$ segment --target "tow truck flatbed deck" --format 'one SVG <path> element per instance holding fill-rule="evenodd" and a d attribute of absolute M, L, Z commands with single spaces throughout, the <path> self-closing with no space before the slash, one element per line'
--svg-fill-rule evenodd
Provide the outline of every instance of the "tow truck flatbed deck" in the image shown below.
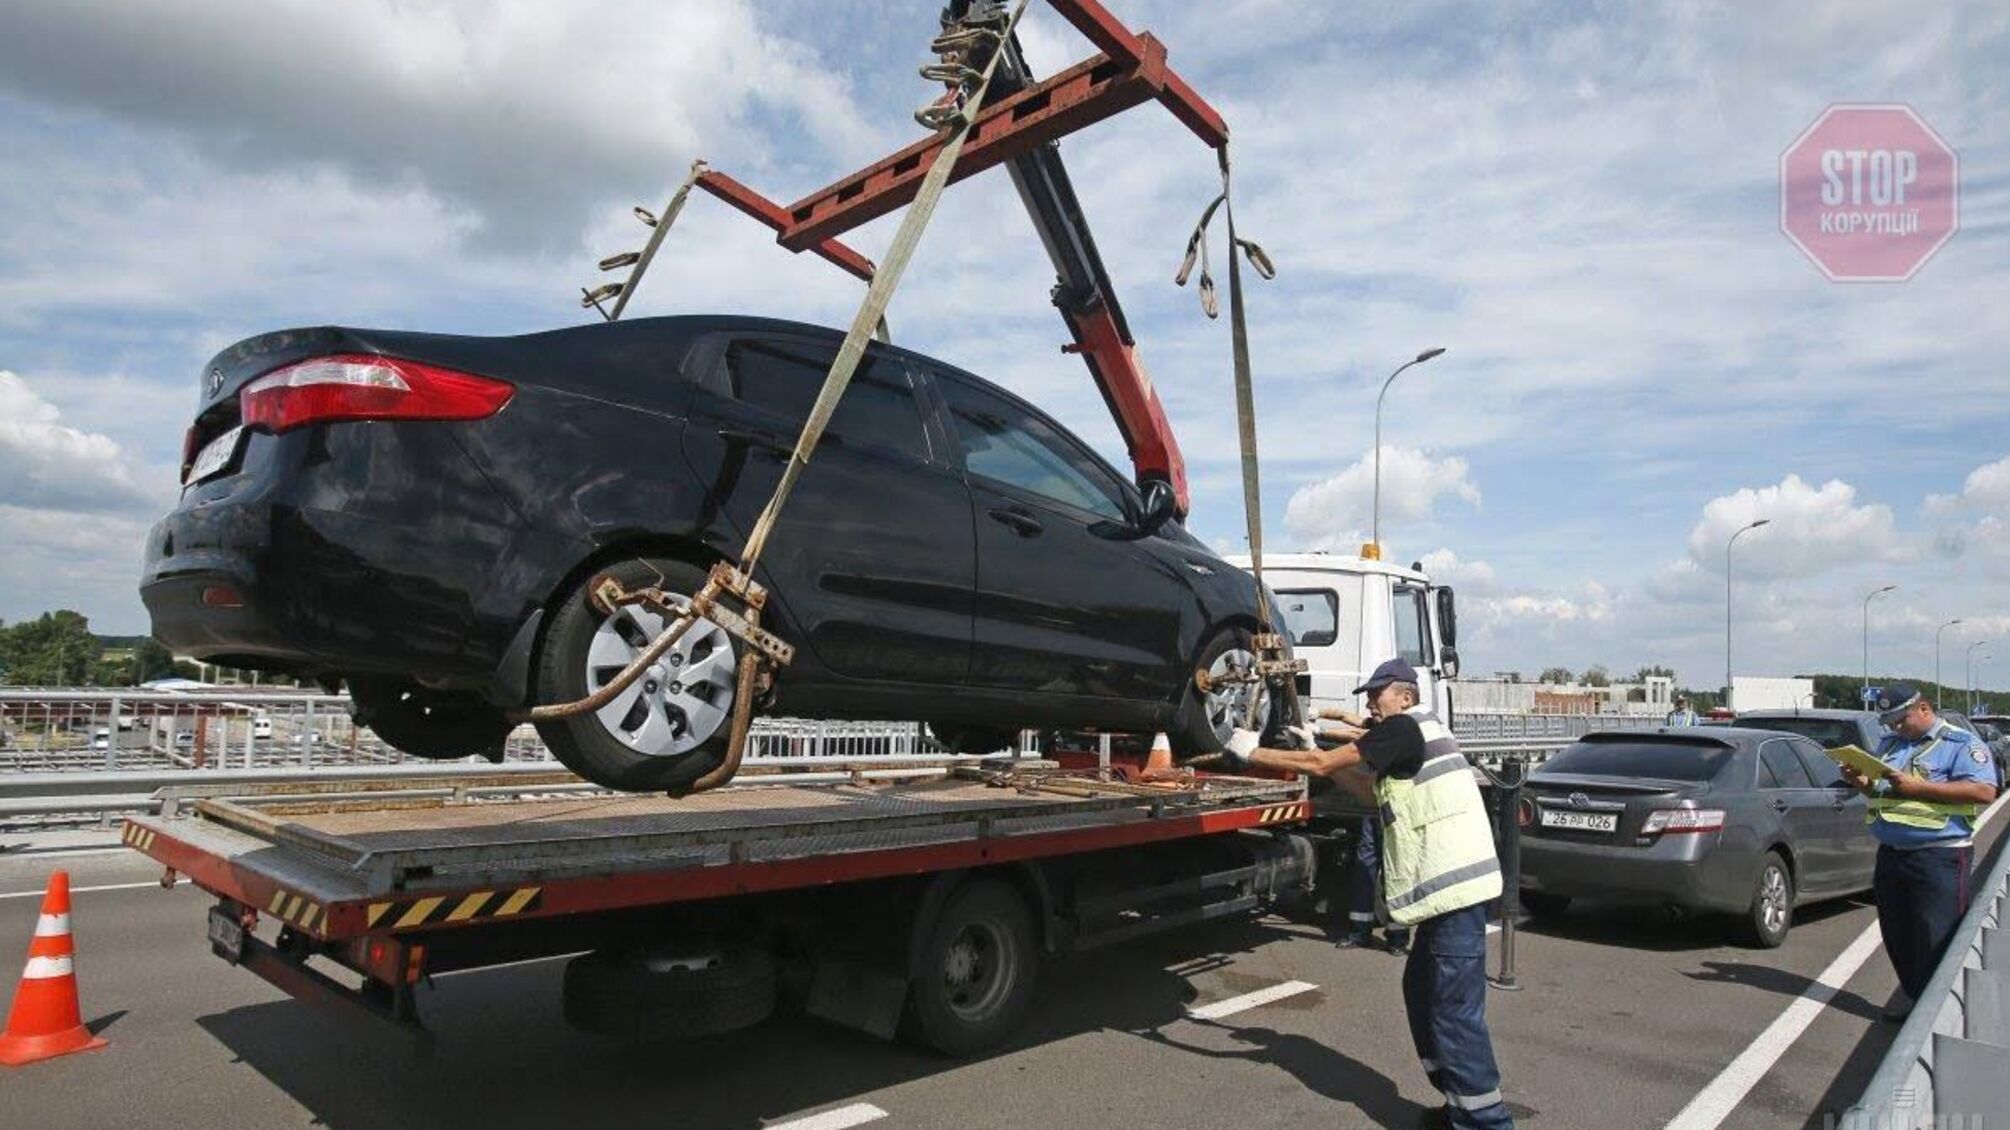
<path fill-rule="evenodd" d="M 304 937 L 327 943 L 382 933 L 434 932 L 505 920 L 520 921 L 1019 861 L 1298 822 L 1309 815 L 1302 783 L 1203 775 L 1188 789 L 1149 787 L 1022 763 L 1010 766 L 959 765 L 888 781 L 857 772 L 849 780 L 806 784 L 752 777 L 730 788 L 685 798 L 593 792 L 558 780 L 475 788 L 420 781 L 363 797 L 353 790 L 325 797 L 253 792 L 172 798 L 162 815 L 130 819 L 124 841 L 212 893 L 279 920 Z"/>

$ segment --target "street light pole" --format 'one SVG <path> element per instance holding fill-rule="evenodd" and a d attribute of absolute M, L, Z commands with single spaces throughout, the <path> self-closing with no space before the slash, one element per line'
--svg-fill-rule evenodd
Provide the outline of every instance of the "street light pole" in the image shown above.
<path fill-rule="evenodd" d="M 1967 692 L 1967 697 L 1972 707 L 1974 685 L 1974 677 L 1973 673 L 1974 653 L 1976 649 L 1986 644 L 1988 640 L 1978 640 L 1971 644 L 1967 652 L 1965 685 Z"/>
<path fill-rule="evenodd" d="M 1868 613 L 1871 600 L 1881 594 L 1895 590 L 1898 586 L 1894 584 L 1889 584 L 1872 592 L 1865 597 L 1863 603 L 1863 675 L 1861 701 L 1868 702 L 1868 652 Z"/>
<path fill-rule="evenodd" d="M 1945 690 L 1941 674 L 1941 635 L 1946 628 L 1964 623 L 1963 619 L 1957 618 L 1940 625 L 1936 630 L 1935 637 L 1935 703 L 1936 709 L 1940 709 Z"/>
<path fill-rule="evenodd" d="M 1741 535 L 1770 524 L 1770 519 L 1758 519 L 1735 531 L 1727 543 L 1726 552 L 1726 667 L 1724 707 L 1733 708 L 1732 609 L 1732 582 L 1731 551 Z"/>
<path fill-rule="evenodd" d="M 1371 517 L 1372 530 L 1370 543 L 1363 547 L 1362 557 L 1373 560 L 1379 560 L 1381 555 L 1379 540 L 1379 508 L 1382 419 L 1382 409 L 1389 387 L 1398 376 L 1412 366 L 1423 363 L 1443 354 L 1446 350 L 1441 347 L 1434 347 L 1421 352 L 1413 359 L 1396 368 L 1386 379 L 1378 395 L 1375 419 L 1375 438 L 1373 458 L 1374 468 L 1374 488 Z"/>
<path fill-rule="evenodd" d="M 1969 694 L 1969 708 L 1967 712 L 1971 719 L 1981 708 L 1984 704 L 1977 694 L 1979 687 L 1971 687 Z M 1977 662 L 1985 664 L 1992 659 L 1992 655 L 1985 653 Z"/>

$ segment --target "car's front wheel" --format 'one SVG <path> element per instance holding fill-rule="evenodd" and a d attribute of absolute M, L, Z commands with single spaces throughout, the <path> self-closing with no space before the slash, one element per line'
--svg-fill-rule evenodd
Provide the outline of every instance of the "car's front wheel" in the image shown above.
<path fill-rule="evenodd" d="M 1186 758 L 1217 752 L 1224 747 L 1233 730 L 1248 725 L 1253 698 L 1255 728 L 1266 733 L 1282 725 L 1283 696 L 1273 694 L 1267 683 L 1246 681 L 1256 661 L 1251 632 L 1241 627 L 1226 627 L 1211 637 L 1198 656 L 1195 670 L 1209 673 L 1209 689 L 1203 692 L 1190 672 L 1174 724 L 1167 734 L 1177 757 Z"/>
<path fill-rule="evenodd" d="M 688 785 L 723 763 L 728 741 L 736 687 L 736 641 L 722 627 L 701 618 L 650 669 L 597 711 L 537 724 L 541 737 L 563 764 L 594 783 L 629 791 L 675 790 Z M 681 606 L 705 585 L 706 573 L 695 566 L 674 560 L 631 558 L 587 575 L 554 609 L 539 656 L 536 681 L 537 700 L 545 705 L 583 700 L 611 682 L 674 621 L 639 605 L 623 606 L 610 615 L 597 607 L 590 596 L 600 577 L 611 577 L 627 589 L 656 586 Z"/>

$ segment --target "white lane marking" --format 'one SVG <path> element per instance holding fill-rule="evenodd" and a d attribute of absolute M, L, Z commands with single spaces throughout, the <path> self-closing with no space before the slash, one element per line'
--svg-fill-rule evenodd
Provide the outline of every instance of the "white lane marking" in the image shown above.
<path fill-rule="evenodd" d="M 1316 985 L 1300 981 L 1290 981 L 1278 985 L 1186 1010 L 1190 1019 L 1211 1020 L 1218 1019 L 1316 989 Z"/>
<path fill-rule="evenodd" d="M 887 1112 L 875 1106 L 865 1103 L 858 1103 L 785 1122 L 769 1124 L 765 1130 L 845 1130 L 887 1117 Z"/>
<path fill-rule="evenodd" d="M 157 879 L 145 882 L 77 887 L 70 888 L 71 894 L 146 888 L 160 888 L 161 884 Z M 47 892 L 39 889 L 30 891 L 0 893 L 0 900 L 41 897 Z M 186 885 L 182 880 L 178 879 L 177 886 Z"/>
<path fill-rule="evenodd" d="M 1667 1125 L 1667 1130 L 1714 1130 L 1725 1121 L 1755 1085 L 1762 1080 L 1819 1015 L 1831 998 L 1882 945 L 1878 925 L 1873 921 L 1830 966 Z M 1991 804 L 1974 825 L 1979 832 L 2010 800 L 2008 792 Z"/>

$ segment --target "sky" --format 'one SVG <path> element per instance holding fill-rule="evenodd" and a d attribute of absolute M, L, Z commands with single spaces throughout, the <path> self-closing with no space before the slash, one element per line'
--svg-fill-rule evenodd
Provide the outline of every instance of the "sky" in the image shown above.
<path fill-rule="evenodd" d="M 1931 678 L 1940 623 L 1949 682 L 1959 682 L 1973 642 L 1983 684 L 2010 686 L 2010 119 L 2010 8 L 1994 3 L 1341 4 L 1108 0 L 1118 16 L 1168 43 L 1171 63 L 1221 110 L 1233 128 L 1237 223 L 1280 267 L 1248 290 L 1268 549 L 1353 551 L 1369 526 L 1375 396 L 1386 374 L 1427 346 L 1449 351 L 1393 385 L 1384 415 L 1382 540 L 1389 559 L 1421 562 L 1459 590 L 1466 672 L 1672 664 L 1686 686 L 1722 683 L 1728 536 L 1751 520 L 1771 522 L 1738 542 L 1732 593 L 1739 672 L 1853 671 L 1861 661 L 1863 595 L 1888 583 L 1869 623 L 1875 670 Z M 0 619 L 72 606 L 109 634 L 148 629 L 135 589 L 146 528 L 175 504 L 180 446 L 205 360 L 239 338 L 317 323 L 506 335 L 586 321 L 575 297 L 600 256 L 641 244 L 630 206 L 658 207 L 695 157 L 787 202 L 920 136 L 909 112 L 933 96 L 918 76 L 937 5 L 886 0 L 496 0 L 171 0 L 11 6 L 0 60 Z M 1194 532 L 1228 553 L 1244 542 L 1227 327 L 1171 282 L 1191 224 L 1219 186 L 1214 157 L 1168 115 L 1148 105 L 1066 139 L 1061 148 L 1190 466 Z M 1046 297 L 1053 275 L 1001 170 L 950 189 L 889 312 L 896 340 L 994 379 L 1042 405 L 1122 467 L 1122 445 Z M 1908 283 L 1833 284 L 1779 230 L 1779 156 L 1835 102 L 1906 102 L 1960 152 L 1962 229 Z M 846 325 L 861 286 L 708 198 L 695 198 L 633 302 L 631 315 L 741 311 Z M 1093 52 L 1042 0 L 1034 0 L 1023 40 L 1042 75 Z M 882 258 L 898 214 L 846 237 Z"/>

